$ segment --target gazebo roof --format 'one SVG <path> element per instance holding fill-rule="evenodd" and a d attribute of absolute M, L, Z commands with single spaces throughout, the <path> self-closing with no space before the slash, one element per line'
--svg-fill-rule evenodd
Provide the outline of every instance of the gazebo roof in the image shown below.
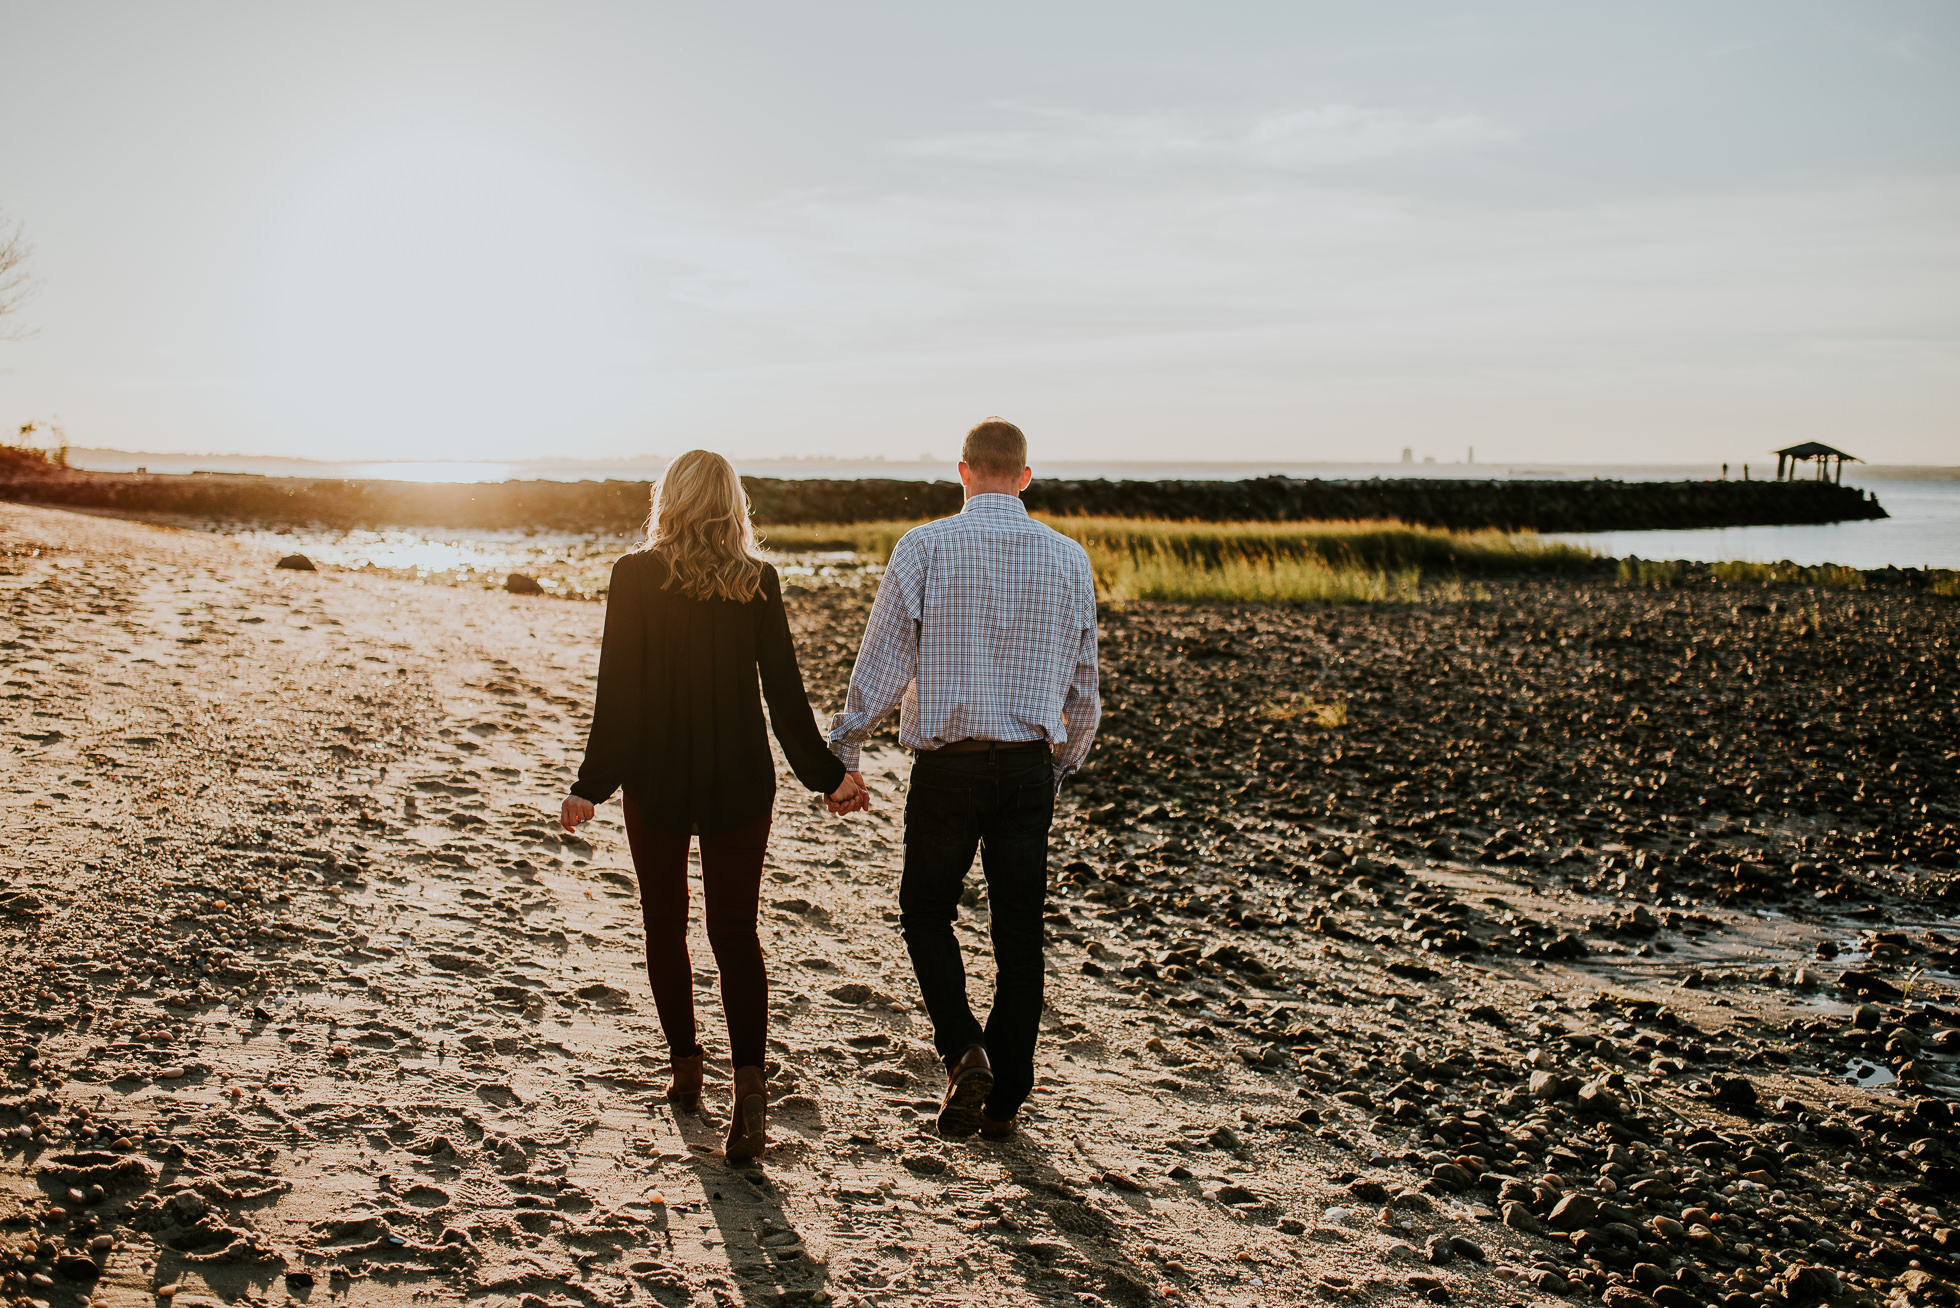
<path fill-rule="evenodd" d="M 1798 459 L 1821 458 L 1837 458 L 1852 461 L 1863 461 L 1827 445 L 1813 441 L 1809 441 L 1775 451 L 1779 455 Z"/>

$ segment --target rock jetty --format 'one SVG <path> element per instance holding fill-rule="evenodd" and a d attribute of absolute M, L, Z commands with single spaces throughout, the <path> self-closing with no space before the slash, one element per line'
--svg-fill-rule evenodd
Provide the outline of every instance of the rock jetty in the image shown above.
<path fill-rule="evenodd" d="M 1397 520 L 1423 526 L 1565 532 L 1819 523 L 1887 517 L 1876 498 L 1859 489 L 1815 482 L 1417 479 L 1324 480 L 1270 477 L 1239 481 L 1035 480 L 1024 497 L 1031 509 L 1052 513 L 1220 521 Z M 241 523 L 349 528 L 414 525 L 459 528 L 531 527 L 564 530 L 630 530 L 647 516 L 649 485 L 638 481 L 466 484 L 266 477 L 244 474 L 156 475 L 64 471 L 0 477 L 0 499 Z M 760 523 L 801 524 L 920 519 L 957 512 L 961 496 L 954 481 L 745 479 Z"/>

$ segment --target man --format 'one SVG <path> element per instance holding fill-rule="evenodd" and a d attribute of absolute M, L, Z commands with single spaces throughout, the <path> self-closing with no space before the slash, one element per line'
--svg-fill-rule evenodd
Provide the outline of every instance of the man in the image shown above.
<path fill-rule="evenodd" d="M 830 745 L 860 787 L 859 747 L 890 710 L 901 705 L 901 743 L 917 752 L 908 794 L 900 901 L 902 929 L 949 1081 L 937 1126 L 943 1135 L 1006 1138 L 1034 1084 L 1034 1054 L 1043 1004 L 1047 840 L 1058 786 L 1086 757 L 1099 719 L 1095 593 L 1090 562 L 1081 546 L 1029 517 L 1018 496 L 1032 480 L 1022 431 L 992 417 L 966 434 L 959 471 L 966 498 L 961 514 L 913 529 L 894 546 L 869 619 L 843 711 L 831 722 Z M 989 892 L 996 975 L 993 1006 L 983 1029 L 968 1005 L 962 954 L 953 930 L 963 884 L 978 848 Z M 832 805 L 839 812 L 862 805 L 861 799 Z"/>

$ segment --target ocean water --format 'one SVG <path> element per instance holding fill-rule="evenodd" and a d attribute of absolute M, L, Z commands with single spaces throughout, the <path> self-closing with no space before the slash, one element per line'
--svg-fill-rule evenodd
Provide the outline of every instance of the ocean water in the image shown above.
<path fill-rule="evenodd" d="M 1551 536 L 1587 545 L 1603 555 L 1661 560 L 1774 562 L 1787 561 L 1806 566 L 1829 563 L 1864 569 L 1892 566 L 1960 569 L 1960 481 L 1898 481 L 1847 477 L 1844 483 L 1871 490 L 1891 516 L 1887 519 L 1833 524 L 1612 532 Z"/>

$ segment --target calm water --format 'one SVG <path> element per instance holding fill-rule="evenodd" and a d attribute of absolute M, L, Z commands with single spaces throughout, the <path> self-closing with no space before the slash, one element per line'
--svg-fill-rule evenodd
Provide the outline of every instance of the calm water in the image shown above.
<path fill-rule="evenodd" d="M 1883 520 L 1822 525 L 1612 532 L 1553 537 L 1585 544 L 1603 554 L 1661 560 L 1777 562 L 1785 560 L 1802 565 L 1830 563 L 1865 569 L 1889 566 L 1960 569 L 1960 482 L 1864 480 L 1847 475 L 1844 482 L 1871 490 L 1892 517 Z"/>

